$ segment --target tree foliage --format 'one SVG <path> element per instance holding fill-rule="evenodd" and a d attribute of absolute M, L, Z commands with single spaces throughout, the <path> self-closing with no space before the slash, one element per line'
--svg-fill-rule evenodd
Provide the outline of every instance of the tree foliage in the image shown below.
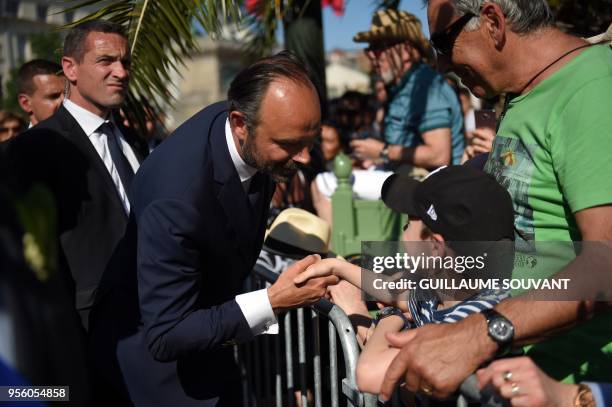
<path fill-rule="evenodd" d="M 155 122 L 156 112 L 162 112 L 174 103 L 174 99 L 171 87 L 173 75 L 183 63 L 184 59 L 197 50 L 196 36 L 192 28 L 196 22 L 212 37 L 218 36 L 224 23 L 237 23 L 241 20 L 240 2 L 232 0 L 121 0 L 114 1 L 101 0 L 89 0 L 63 11 L 71 12 L 83 7 L 99 5 L 99 10 L 63 27 L 68 28 L 88 20 L 102 18 L 122 25 L 127 32 L 132 56 L 132 64 L 129 91 L 126 100 L 125 113 L 136 129 L 145 129 L 145 116 Z"/>

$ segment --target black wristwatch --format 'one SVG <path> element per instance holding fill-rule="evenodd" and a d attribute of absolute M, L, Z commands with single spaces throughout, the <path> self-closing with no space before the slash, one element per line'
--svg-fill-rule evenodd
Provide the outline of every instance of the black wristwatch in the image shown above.
<path fill-rule="evenodd" d="M 387 317 L 395 315 L 400 317 L 404 321 L 404 325 L 401 329 L 406 329 L 410 328 L 411 324 L 410 320 L 407 318 L 401 310 L 395 307 L 391 306 L 387 306 L 377 312 L 375 317 L 372 322 L 375 326 L 383 319 Z"/>
<path fill-rule="evenodd" d="M 486 309 L 480 313 L 485 317 L 488 329 L 488 334 L 498 345 L 498 350 L 496 356 L 504 356 L 510 351 L 512 342 L 514 337 L 514 332 L 515 330 L 513 324 L 505 317 L 493 309 Z"/>
<path fill-rule="evenodd" d="M 389 144 L 387 143 L 385 143 L 383 148 L 381 152 L 379 157 L 381 160 L 383 164 L 388 164 L 390 160 L 389 159 L 388 155 L 389 151 Z"/>

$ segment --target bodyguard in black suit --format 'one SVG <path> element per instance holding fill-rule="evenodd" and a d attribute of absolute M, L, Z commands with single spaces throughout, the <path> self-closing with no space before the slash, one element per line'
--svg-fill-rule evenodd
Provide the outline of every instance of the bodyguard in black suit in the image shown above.
<path fill-rule="evenodd" d="M 63 72 L 69 85 L 69 92 L 58 111 L 52 116 L 12 141 L 7 152 L 11 167 L 12 183 L 17 196 L 25 196 L 39 185 L 50 191 L 58 214 L 56 228 L 60 276 L 66 284 L 70 297 L 85 329 L 91 325 L 90 311 L 99 294 L 100 282 L 104 280 L 111 264 L 120 265 L 127 252 L 119 249 L 127 226 L 130 209 L 128 194 L 133 177 L 146 153 L 146 147 L 138 142 L 113 115 L 124 100 L 128 85 L 130 57 L 127 39 L 120 26 L 104 21 L 92 20 L 74 27 L 65 39 L 62 61 Z M 101 405 L 118 405 L 123 401 L 97 369 L 91 369 L 94 387 L 94 399 Z M 98 350 L 89 348 L 89 355 L 97 355 Z M 117 273 L 124 271 L 119 267 Z"/>
<path fill-rule="evenodd" d="M 110 175 L 88 138 L 70 113 L 62 106 L 52 117 L 12 141 L 9 150 L 9 159 L 20 190 L 25 193 L 39 182 L 52 190 L 58 213 L 57 231 L 60 243 L 59 260 L 66 282 L 74 294 L 74 304 L 81 317 L 83 325 L 87 328 L 89 311 L 92 307 L 98 284 L 108 262 L 125 231 L 128 218 Z M 138 152 L 135 156 L 142 161 L 143 156 Z M 136 141 L 126 137 L 131 143 Z"/>
<path fill-rule="evenodd" d="M 88 327 L 88 317 L 102 275 L 126 228 L 129 210 L 127 195 L 131 178 L 147 152 L 112 116 L 112 109 L 120 106 L 125 96 L 129 74 L 129 53 L 126 37 L 120 26 L 103 21 L 91 21 L 72 28 L 65 41 L 62 61 L 63 71 L 70 85 L 68 98 L 54 115 L 15 139 L 8 148 L 8 155 L 18 188 L 24 193 L 39 182 L 52 191 L 58 211 L 57 231 L 60 242 L 59 260 L 67 282 L 74 293 L 74 303 L 81 317 L 84 327 Z"/>
<path fill-rule="evenodd" d="M 116 351 L 131 401 L 140 406 L 162 405 L 166 406 L 241 405 L 240 383 L 231 345 L 249 340 L 255 335 L 271 330 L 276 321 L 275 313 L 300 305 L 312 303 L 324 295 L 326 286 L 338 282 L 335 277 L 312 281 L 301 287 L 294 286 L 293 278 L 316 259 L 312 255 L 286 270 L 270 289 L 240 295 L 244 279 L 252 269 L 262 245 L 267 213 L 274 186 L 273 180 L 283 180 L 293 175 L 299 163 L 307 161 L 310 147 L 320 131 L 320 108 L 316 90 L 298 61 L 286 52 L 259 61 L 239 74 L 231 84 L 228 100 L 205 108 L 177 129 L 144 163 L 134 181 L 131 199 L 137 234 L 137 272 L 139 316 L 137 333 L 119 338 Z"/>

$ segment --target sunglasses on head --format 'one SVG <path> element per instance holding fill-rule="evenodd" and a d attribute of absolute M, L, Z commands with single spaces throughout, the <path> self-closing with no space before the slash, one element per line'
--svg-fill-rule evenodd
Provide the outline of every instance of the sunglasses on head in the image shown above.
<path fill-rule="evenodd" d="M 469 21 L 477 15 L 471 13 L 467 13 L 448 26 L 446 29 L 441 32 L 432 34 L 430 40 L 431 46 L 437 54 L 446 56 L 451 54 L 456 39 L 458 35 Z"/>

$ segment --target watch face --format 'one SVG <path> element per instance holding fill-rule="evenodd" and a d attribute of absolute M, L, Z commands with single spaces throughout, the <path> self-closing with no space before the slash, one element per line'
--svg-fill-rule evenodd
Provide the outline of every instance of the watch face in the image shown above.
<path fill-rule="evenodd" d="M 382 317 L 385 317 L 396 314 L 396 311 L 394 307 L 386 307 L 379 311 L 379 315 Z"/>
<path fill-rule="evenodd" d="M 511 340 L 513 336 L 514 331 L 514 327 L 507 320 L 503 318 L 494 318 L 489 325 L 489 331 L 491 335 L 496 341 L 501 342 L 507 342 Z"/>

